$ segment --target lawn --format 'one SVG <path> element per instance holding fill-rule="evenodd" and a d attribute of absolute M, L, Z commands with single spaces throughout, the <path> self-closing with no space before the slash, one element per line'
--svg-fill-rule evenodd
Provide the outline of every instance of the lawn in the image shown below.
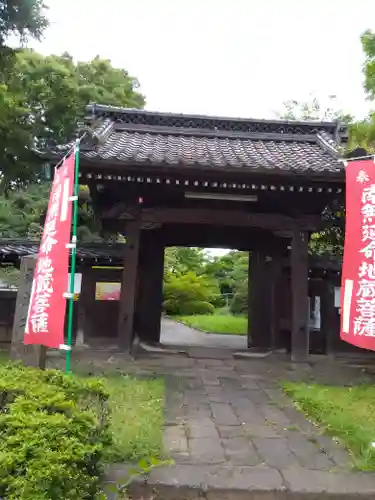
<path fill-rule="evenodd" d="M 368 385 L 363 385 L 351 387 L 339 387 L 291 383 L 287 382 L 283 384 L 285 392 L 295 401 L 297 407 L 314 421 L 322 426 L 328 434 L 337 439 L 350 451 L 356 468 L 365 471 L 375 471 L 375 387 Z"/>
<path fill-rule="evenodd" d="M 191 327 L 209 333 L 243 335 L 247 335 L 247 318 L 243 316 L 235 316 L 228 314 L 215 314 L 213 315 L 203 315 L 183 316 L 178 318 L 178 320 Z"/>
<path fill-rule="evenodd" d="M 135 462 L 144 458 L 161 458 L 163 451 L 163 427 L 164 383 L 163 379 L 138 379 L 128 376 L 115 376 L 106 378 L 106 385 L 110 395 L 111 421 L 111 427 L 114 443 L 113 447 L 109 452 L 108 461 L 124 461 Z"/>

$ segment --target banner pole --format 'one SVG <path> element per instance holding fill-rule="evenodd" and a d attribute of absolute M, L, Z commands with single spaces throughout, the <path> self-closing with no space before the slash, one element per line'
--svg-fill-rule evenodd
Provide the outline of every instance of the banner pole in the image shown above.
<path fill-rule="evenodd" d="M 75 151 L 75 167 L 74 178 L 73 201 L 73 208 L 72 237 L 71 244 L 72 242 L 71 256 L 70 275 L 69 296 L 68 319 L 67 343 L 68 349 L 66 352 L 66 373 L 71 372 L 71 351 L 73 331 L 74 294 L 75 275 L 76 265 L 76 254 L 77 234 L 78 212 L 78 202 L 79 180 L 79 159 L 80 153 L 79 149 L 80 141 L 79 138 L 76 142 Z"/>

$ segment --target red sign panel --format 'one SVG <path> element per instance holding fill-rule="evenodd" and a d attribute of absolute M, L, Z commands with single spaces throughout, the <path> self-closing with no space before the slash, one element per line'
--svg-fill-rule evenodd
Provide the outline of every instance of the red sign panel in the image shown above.
<path fill-rule="evenodd" d="M 342 276 L 341 299 L 341 339 L 349 343 L 365 349 L 375 350 L 375 165 L 373 160 L 361 160 L 349 162 L 346 169 L 346 227 Z"/>
<path fill-rule="evenodd" d="M 70 242 L 72 208 L 72 204 L 69 198 L 72 196 L 74 181 L 75 156 L 73 152 L 55 172 L 41 243 L 34 273 L 27 320 L 25 329 L 24 344 L 38 344 L 53 348 L 60 348 L 64 343 L 64 325 L 66 306 L 66 299 L 64 295 L 67 291 L 67 282 L 69 262 L 69 250 L 67 246 Z"/>

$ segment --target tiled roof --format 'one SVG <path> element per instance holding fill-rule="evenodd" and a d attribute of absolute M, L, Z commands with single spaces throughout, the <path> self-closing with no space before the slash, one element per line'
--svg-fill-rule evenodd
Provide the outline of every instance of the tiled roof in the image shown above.
<path fill-rule="evenodd" d="M 80 245 L 77 249 L 77 258 L 84 261 L 93 262 L 98 261 L 102 262 L 121 263 L 124 255 L 124 244 L 117 244 L 93 243 Z M 25 256 L 37 254 L 39 250 L 39 242 L 28 240 L 14 240 L 0 239 L 0 261 L 5 262 L 11 262 Z"/>
<path fill-rule="evenodd" d="M 93 105 L 88 107 L 87 123 L 93 131 L 90 135 L 89 140 L 82 143 L 82 164 L 86 161 L 116 165 L 186 167 L 199 167 L 217 169 L 243 169 L 247 171 L 286 171 L 302 173 L 340 173 L 343 169 L 342 163 L 338 162 L 340 140 L 346 140 L 346 129 L 333 122 L 291 122 L 285 121 L 233 119 L 199 116 L 180 115 L 116 108 L 105 106 Z"/>

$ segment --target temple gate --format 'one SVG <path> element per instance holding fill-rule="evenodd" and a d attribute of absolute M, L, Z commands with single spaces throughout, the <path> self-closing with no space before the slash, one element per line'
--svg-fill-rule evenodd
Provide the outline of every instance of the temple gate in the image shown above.
<path fill-rule="evenodd" d="M 86 126 L 90 131 L 81 144 L 80 183 L 89 186 L 96 213 L 105 229 L 125 234 L 122 282 L 117 328 L 118 341 L 124 350 L 130 350 L 136 331 L 142 340 L 157 342 L 160 336 L 164 250 L 166 246 L 224 247 L 252 251 L 249 266 L 249 315 L 251 319 L 249 346 L 269 349 L 279 344 L 282 330 L 288 331 L 292 360 L 305 361 L 309 354 L 308 304 L 309 287 L 308 246 L 310 235 L 325 227 L 322 214 L 327 207 L 344 201 L 344 169 L 338 160 L 340 141 L 347 141 L 346 129 L 335 123 L 234 119 L 170 114 L 92 105 L 87 108 Z M 288 308 L 289 324 L 282 326 L 282 307 Z M 285 307 L 282 300 L 286 292 L 289 299 Z M 283 272 L 286 258 L 289 272 Z M 333 301 L 332 294 L 324 300 Z"/>

